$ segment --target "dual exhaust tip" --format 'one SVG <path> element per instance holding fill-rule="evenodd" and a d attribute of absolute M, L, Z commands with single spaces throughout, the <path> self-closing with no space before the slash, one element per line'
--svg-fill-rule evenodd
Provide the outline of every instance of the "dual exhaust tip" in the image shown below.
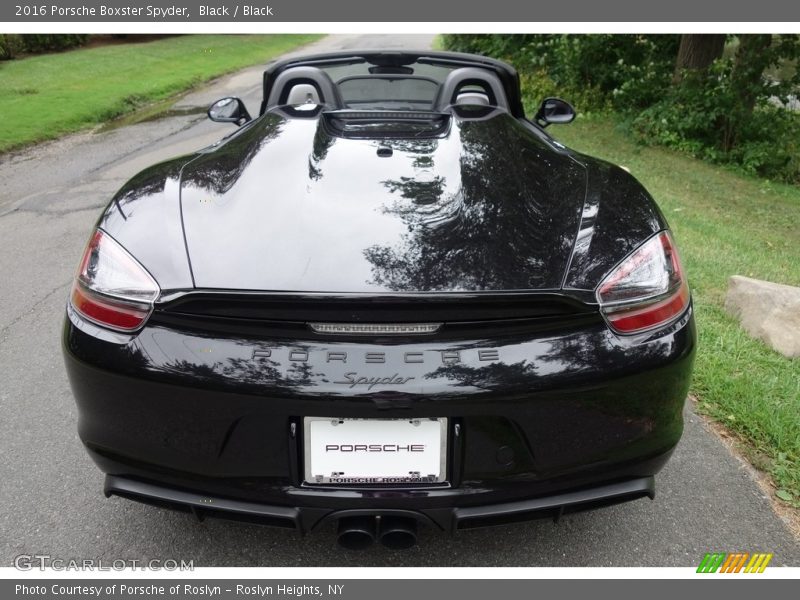
<path fill-rule="evenodd" d="M 394 550 L 406 550 L 417 544 L 417 523 L 414 519 L 394 516 L 382 516 L 378 518 L 374 516 L 354 516 L 341 518 L 338 523 L 338 532 L 337 541 L 341 547 L 351 550 L 363 550 L 371 546 L 375 541 L 379 541 L 385 547 Z"/>

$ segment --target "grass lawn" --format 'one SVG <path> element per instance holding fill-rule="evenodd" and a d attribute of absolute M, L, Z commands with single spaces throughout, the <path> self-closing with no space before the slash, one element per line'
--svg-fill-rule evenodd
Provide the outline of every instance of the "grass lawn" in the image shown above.
<path fill-rule="evenodd" d="M 149 103 L 164 99 L 222 74 L 255 64 L 262 63 L 297 46 L 319 39 L 319 35 L 191 35 L 166 38 L 151 42 L 98 47 L 0 62 L 0 102 L 5 116 L 0 127 L 0 152 L 27 144 L 52 138 L 113 119 Z"/>
<path fill-rule="evenodd" d="M 638 145 L 615 125 L 609 117 L 593 116 L 566 126 L 554 126 L 549 130 L 568 146 L 628 167 L 658 201 L 675 235 L 692 288 L 699 333 L 699 346 L 692 389 L 701 410 L 746 440 L 745 450 L 755 465 L 772 474 L 777 487 L 776 496 L 796 507 L 800 507 L 800 360 L 789 360 L 746 334 L 722 309 L 729 276 L 738 274 L 796 286 L 800 285 L 800 188 L 742 176 L 668 150 Z"/>

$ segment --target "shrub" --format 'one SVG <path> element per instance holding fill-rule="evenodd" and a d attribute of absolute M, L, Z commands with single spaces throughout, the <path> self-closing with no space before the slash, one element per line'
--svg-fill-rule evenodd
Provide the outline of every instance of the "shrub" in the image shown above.
<path fill-rule="evenodd" d="M 0 60 L 10 60 L 22 53 L 39 53 L 65 50 L 83 45 L 89 40 L 89 34 L 0 34 Z"/>
<path fill-rule="evenodd" d="M 516 58 L 533 42 L 538 39 L 546 36 L 534 34 L 514 35 L 480 34 L 444 34 L 442 38 L 443 46 L 449 50 L 476 54 L 510 60 Z"/>
<path fill-rule="evenodd" d="M 0 60 L 9 60 L 15 58 L 15 56 L 21 52 L 23 48 L 22 36 L 15 34 L 0 34 Z"/>
<path fill-rule="evenodd" d="M 570 91 L 581 93 L 588 88 L 595 91 L 596 105 L 590 108 L 598 108 L 608 104 L 615 107 L 628 109 L 650 105 L 669 84 L 678 40 L 678 36 L 652 35 L 604 35 L 564 36 L 542 36 L 530 46 L 529 55 L 534 64 L 548 73 L 555 83 Z"/>
<path fill-rule="evenodd" d="M 670 146 L 715 163 L 728 163 L 747 173 L 793 183 L 800 183 L 800 112 L 783 108 L 792 96 L 795 84 L 791 81 L 777 82 L 757 76 L 749 84 L 736 74 L 736 57 L 729 57 L 716 60 L 707 72 L 686 72 L 678 84 L 670 87 L 661 99 L 635 117 L 632 122 L 633 130 L 640 141 Z M 774 52 L 781 53 L 788 48 L 779 43 L 774 46 Z M 764 56 L 764 65 L 780 60 Z M 764 69 L 760 66 L 757 75 Z"/>
<path fill-rule="evenodd" d="M 542 100 L 548 97 L 560 97 L 569 102 L 575 107 L 579 115 L 584 116 L 596 111 L 603 111 L 609 108 L 610 104 L 603 94 L 596 88 L 585 87 L 581 89 L 574 89 L 566 90 L 564 86 L 558 84 L 542 69 L 535 69 L 530 71 L 524 71 L 520 73 L 521 86 L 523 93 L 523 102 L 527 116 L 531 116 L 535 114 Z"/>
<path fill-rule="evenodd" d="M 76 47 L 83 45 L 88 41 L 89 34 L 27 34 L 22 36 L 24 43 L 24 48 L 26 52 L 35 53 L 40 53 L 52 51 L 61 51 Z"/>
<path fill-rule="evenodd" d="M 529 35 L 445 35 L 442 41 L 448 49 L 492 56 L 508 60 L 524 75 L 532 75 L 525 80 L 537 90 L 544 88 L 551 90 L 550 94 L 565 97 L 583 111 L 610 107 L 630 109 L 647 106 L 659 98 L 669 85 L 679 39 L 678 35 L 556 35 L 533 34 Z"/>

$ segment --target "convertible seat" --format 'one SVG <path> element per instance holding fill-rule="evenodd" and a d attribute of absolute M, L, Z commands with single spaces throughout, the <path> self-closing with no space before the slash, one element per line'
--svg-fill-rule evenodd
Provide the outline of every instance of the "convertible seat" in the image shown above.
<path fill-rule="evenodd" d="M 472 103 L 484 105 L 488 104 L 508 111 L 508 103 L 503 86 L 498 77 L 490 71 L 474 67 L 465 67 L 451 71 L 442 85 L 434 105 L 436 110 L 443 111 L 455 104 L 463 104 Z M 483 93 L 465 90 L 464 88 L 476 88 L 480 88 Z"/>
<path fill-rule="evenodd" d="M 323 104 L 334 110 L 344 108 L 344 104 L 337 88 L 327 73 L 315 67 L 307 66 L 302 66 L 289 69 L 279 74 L 272 87 L 266 106 L 268 108 L 290 104 L 301 104 L 308 103 Z"/>

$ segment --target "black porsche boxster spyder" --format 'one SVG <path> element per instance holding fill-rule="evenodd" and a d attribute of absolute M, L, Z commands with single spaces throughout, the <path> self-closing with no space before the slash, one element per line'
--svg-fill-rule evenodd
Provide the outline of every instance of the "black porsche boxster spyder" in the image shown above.
<path fill-rule="evenodd" d="M 625 169 L 568 149 L 545 131 L 550 123 L 569 123 L 576 113 L 563 99 L 546 98 L 530 121 L 524 114 L 517 73 L 508 64 L 480 56 L 445 52 L 353 51 L 277 61 L 263 72 L 263 101 L 254 119 L 239 98 L 223 98 L 208 110 L 210 119 L 240 126 L 214 145 L 148 168 L 132 178 L 111 200 L 92 233 L 70 292 L 63 336 L 64 356 L 79 412 L 79 437 L 106 477 L 104 493 L 194 513 L 256 522 L 308 532 L 335 524 L 344 547 L 363 548 L 378 539 L 394 549 L 413 545 L 419 525 L 449 532 L 584 510 L 654 495 L 654 476 L 668 459 L 683 431 L 682 412 L 697 340 L 689 290 L 669 226 L 650 195 Z"/>

